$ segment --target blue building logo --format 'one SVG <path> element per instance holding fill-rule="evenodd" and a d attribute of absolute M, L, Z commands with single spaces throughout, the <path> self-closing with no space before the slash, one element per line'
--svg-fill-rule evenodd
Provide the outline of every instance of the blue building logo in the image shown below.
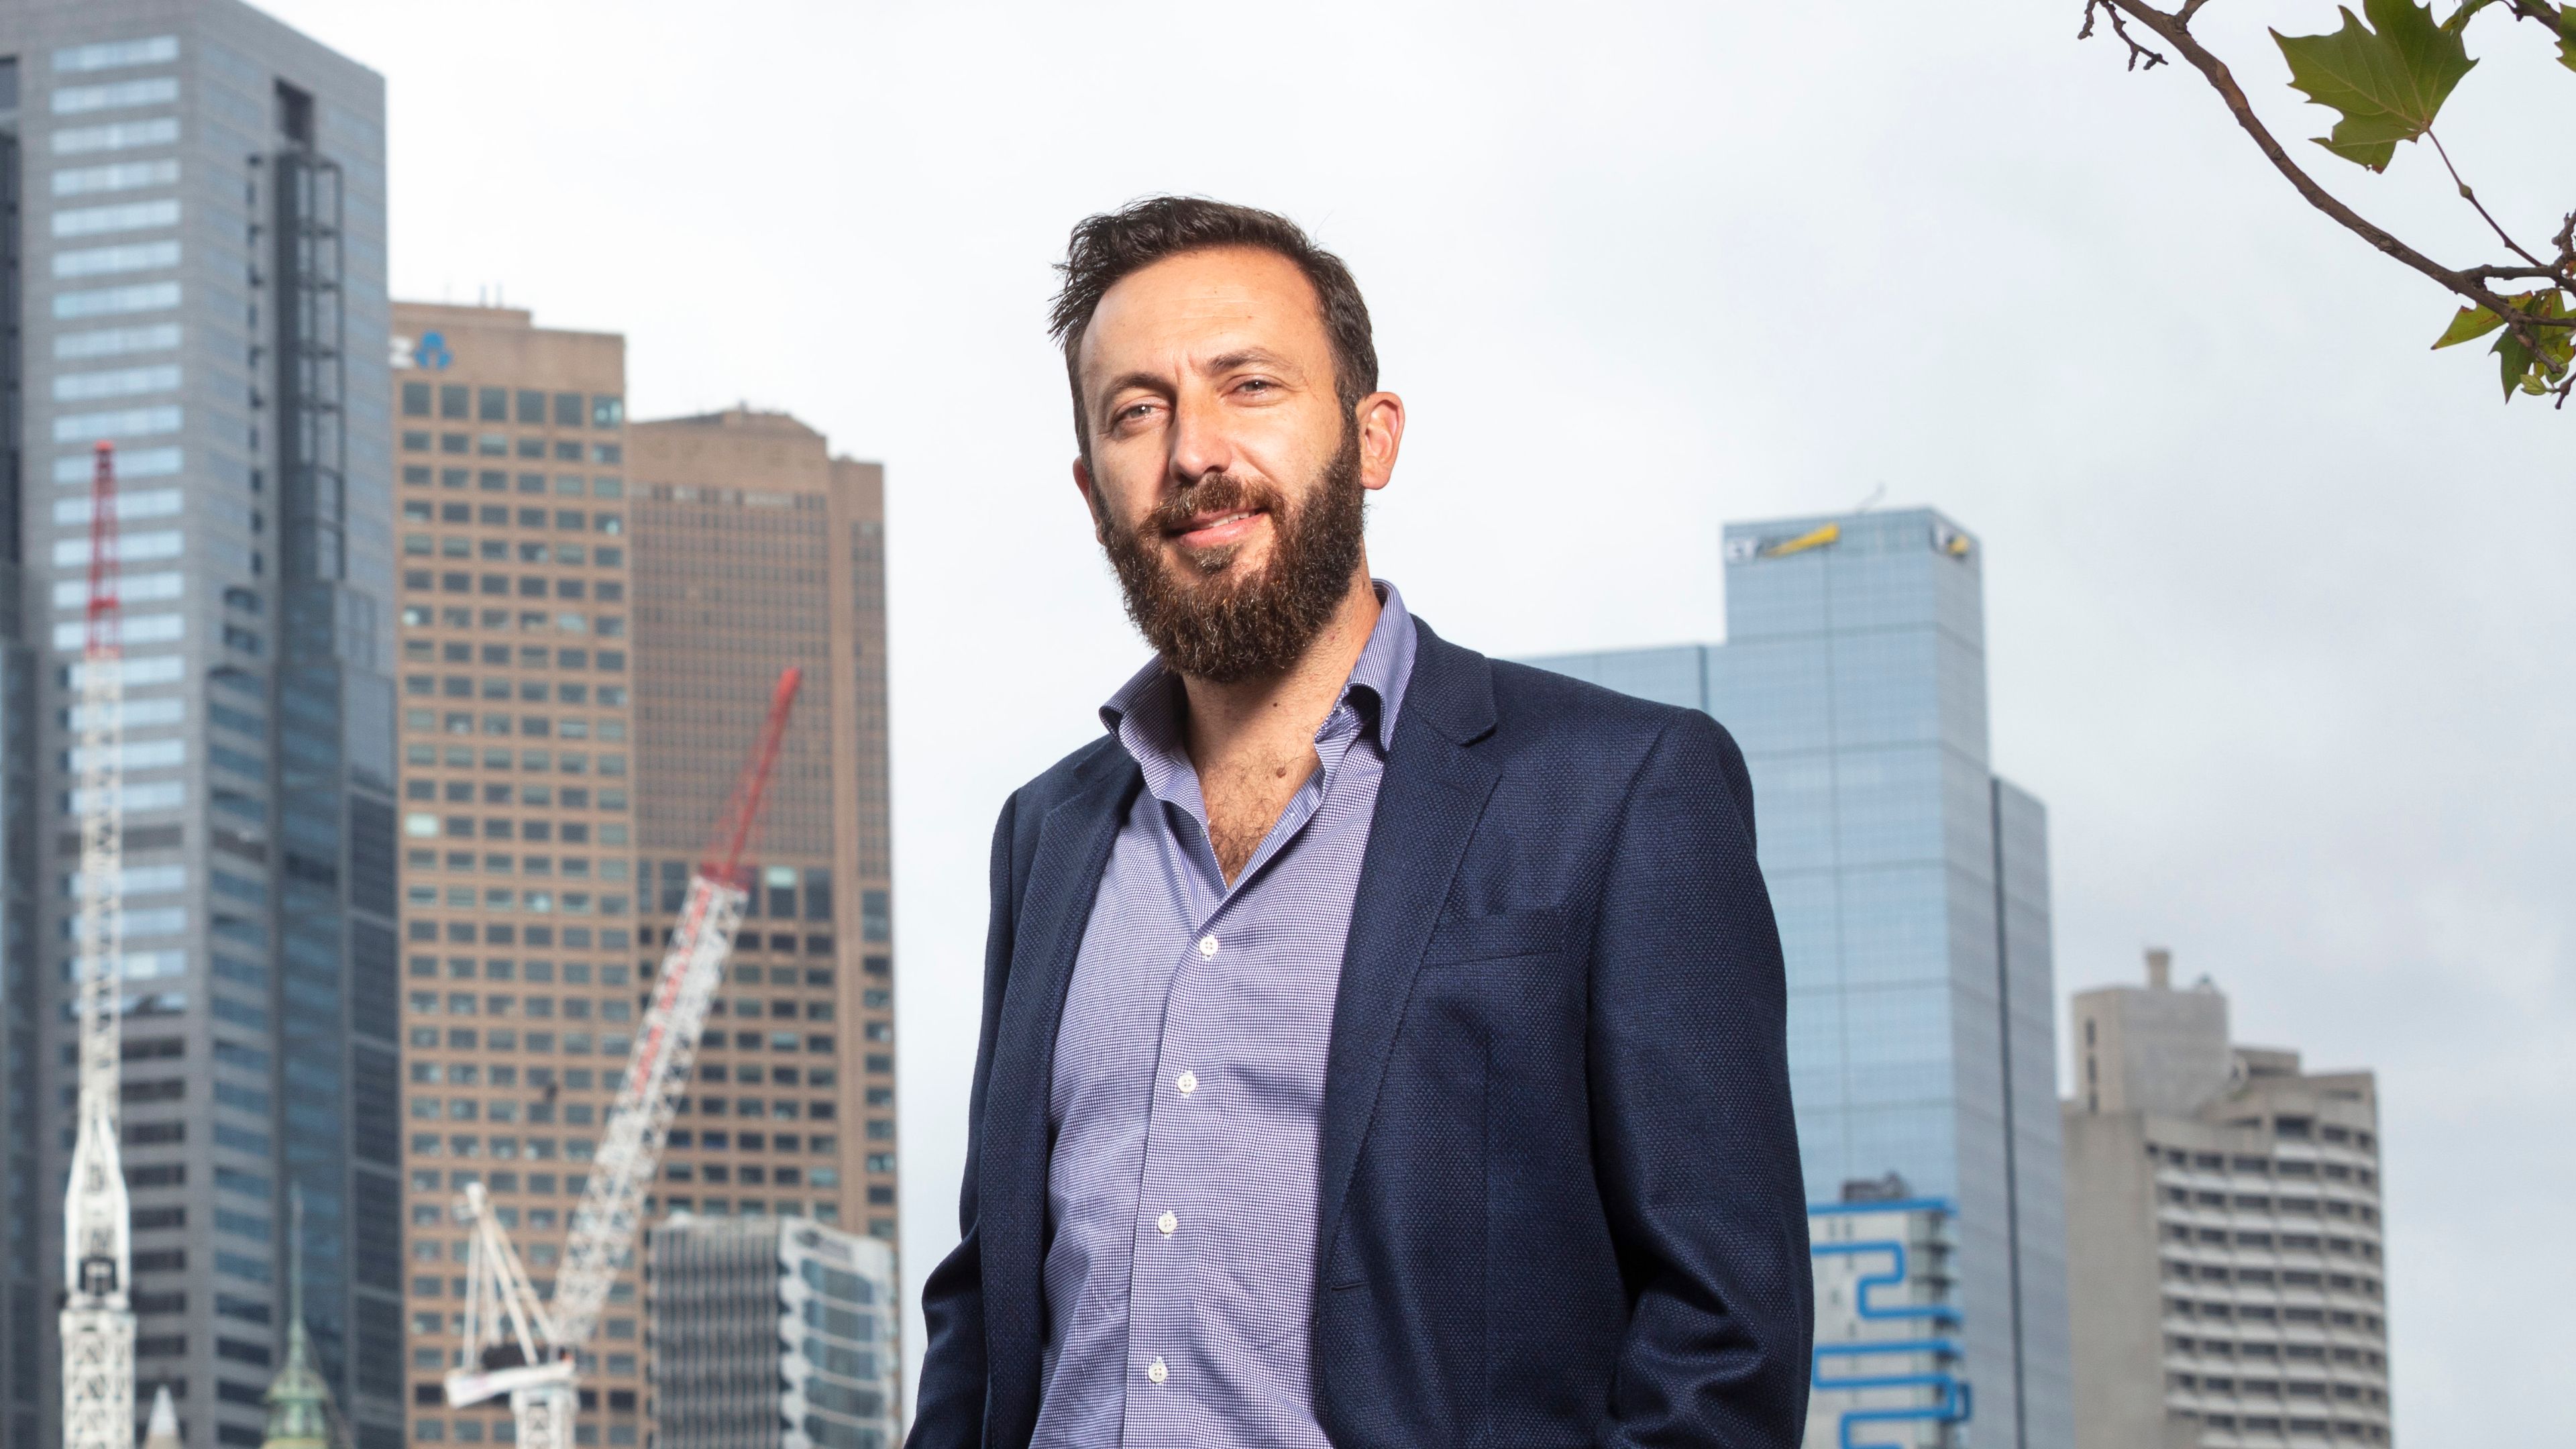
<path fill-rule="evenodd" d="M 1911 1197 L 1896 1178 L 1878 1186 L 1886 1193 L 1809 1206 L 1809 1222 L 1817 1307 L 1806 1449 L 1960 1449 L 1972 1410 L 1971 1387 L 1962 1375 L 1961 1315 L 1952 1298 L 1955 1204 L 1943 1199 Z"/>
<path fill-rule="evenodd" d="M 432 331 L 423 334 L 414 348 L 414 360 L 416 365 L 434 370 L 443 370 L 451 364 L 453 357 L 441 332 Z"/>

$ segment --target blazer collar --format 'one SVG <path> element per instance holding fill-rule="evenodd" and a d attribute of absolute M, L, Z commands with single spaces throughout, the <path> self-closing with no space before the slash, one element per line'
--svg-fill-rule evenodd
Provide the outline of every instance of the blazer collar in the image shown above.
<path fill-rule="evenodd" d="M 1446 641 L 1416 614 L 1417 650 L 1406 694 L 1407 719 L 1418 709 L 1420 719 L 1452 744 L 1472 745 L 1492 732 L 1497 722 L 1491 662 L 1486 656 Z"/>
<path fill-rule="evenodd" d="M 1383 778 L 1357 888 L 1328 1052 L 1319 1170 L 1318 1285 L 1328 1283 L 1334 1246 L 1355 1169 L 1419 964 L 1500 770 L 1491 759 L 1470 748 L 1496 727 L 1490 660 L 1443 641 L 1417 618 L 1419 645 L 1404 712 Z"/>

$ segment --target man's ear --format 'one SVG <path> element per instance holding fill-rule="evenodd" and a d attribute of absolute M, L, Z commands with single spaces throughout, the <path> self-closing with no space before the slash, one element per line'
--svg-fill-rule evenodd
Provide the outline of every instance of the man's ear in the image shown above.
<path fill-rule="evenodd" d="M 1071 466 L 1073 481 L 1094 521 L 1096 539 L 1105 546 L 1107 541 L 1107 524 L 1102 501 L 1096 493 L 1087 458 L 1077 456 Z"/>
<path fill-rule="evenodd" d="M 1372 490 L 1383 489 L 1390 480 L 1400 448 L 1406 419 L 1403 401 L 1394 392 L 1378 391 L 1361 400 L 1355 410 L 1354 425 L 1359 433 L 1362 486 Z"/>

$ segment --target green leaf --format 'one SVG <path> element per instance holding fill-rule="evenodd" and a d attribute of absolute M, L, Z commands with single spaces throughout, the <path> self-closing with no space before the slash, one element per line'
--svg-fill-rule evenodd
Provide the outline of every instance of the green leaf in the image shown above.
<path fill-rule="evenodd" d="M 2516 391 L 2523 389 L 2524 380 L 2532 365 L 2533 355 L 2511 332 L 2500 335 L 2492 350 L 2499 359 L 2504 398 L 2508 403 Z"/>
<path fill-rule="evenodd" d="M 2347 6 L 2339 9 L 2344 25 L 2330 35 L 2291 37 L 2272 32 L 2291 70 L 2291 85 L 2315 103 L 2335 109 L 2341 117 L 2328 136 L 2316 140 L 2329 151 L 2375 172 L 2386 170 L 2398 142 L 2416 140 L 2428 129 L 2446 98 L 2477 62 L 2468 58 L 2461 37 L 2434 22 L 2430 9 L 2406 0 L 2365 0 L 2364 9 L 2374 29 L 2365 26 Z"/>
<path fill-rule="evenodd" d="M 2561 5 L 2558 14 L 2559 50 L 2560 63 L 2572 71 L 2576 71 L 2576 4 Z"/>
<path fill-rule="evenodd" d="M 2536 396 L 2548 394 L 2552 384 L 2565 377 L 2570 365 L 2576 365 L 2576 328 L 2530 328 L 2538 345 L 2537 352 L 2510 331 L 2501 332 L 2491 350 L 2498 360 L 2504 395 L 2508 401 L 2518 392 Z M 2570 315 L 2569 298 L 2561 291 L 2553 289 L 2504 298 L 2518 312 L 2537 318 L 2558 318 Z M 2502 327 L 2502 319 L 2488 312 L 2492 327 Z M 2463 322 L 2455 318 L 2453 329 L 2458 330 Z"/>
<path fill-rule="evenodd" d="M 2499 314 L 2480 305 L 2460 309 L 2442 335 L 2432 346 L 2436 350 L 2472 340 L 2503 325 L 2505 319 Z"/>

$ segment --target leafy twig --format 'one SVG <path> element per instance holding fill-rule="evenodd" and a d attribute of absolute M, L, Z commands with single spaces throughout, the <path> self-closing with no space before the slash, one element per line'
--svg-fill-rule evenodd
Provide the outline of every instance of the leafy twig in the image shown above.
<path fill-rule="evenodd" d="M 2557 265 L 2542 262 L 2510 239 L 2462 182 L 2460 190 L 2512 250 L 2532 264 L 2528 268 L 2485 266 L 2463 270 L 2447 267 L 2367 219 L 2307 175 L 2258 116 L 2226 63 L 2190 33 L 2189 22 L 2206 0 L 2186 0 L 2174 11 L 2160 10 L 2142 0 L 2087 0 L 2079 39 L 2091 36 L 2097 7 L 2108 17 L 2113 33 L 2129 47 L 2128 69 L 2151 68 L 2167 59 L 2129 34 L 2123 19 L 2132 20 L 2170 46 L 2205 77 L 2242 130 L 2306 202 L 2380 251 L 2496 317 L 2517 344 L 2540 362 L 2561 407 L 2576 388 L 2576 371 L 2553 361 L 2553 349 L 2543 344 L 2545 329 L 2576 328 L 2576 317 L 2536 316 L 2490 288 L 2486 283 L 2508 277 L 2540 280 L 2576 292 L 2576 213 L 2571 213 L 2555 241 L 2561 253 Z M 2554 13 L 2537 13 L 2537 0 L 2503 0 L 2517 17 L 2558 24 Z M 2492 0 L 2466 0 L 2451 22 L 2455 27 Z"/>

